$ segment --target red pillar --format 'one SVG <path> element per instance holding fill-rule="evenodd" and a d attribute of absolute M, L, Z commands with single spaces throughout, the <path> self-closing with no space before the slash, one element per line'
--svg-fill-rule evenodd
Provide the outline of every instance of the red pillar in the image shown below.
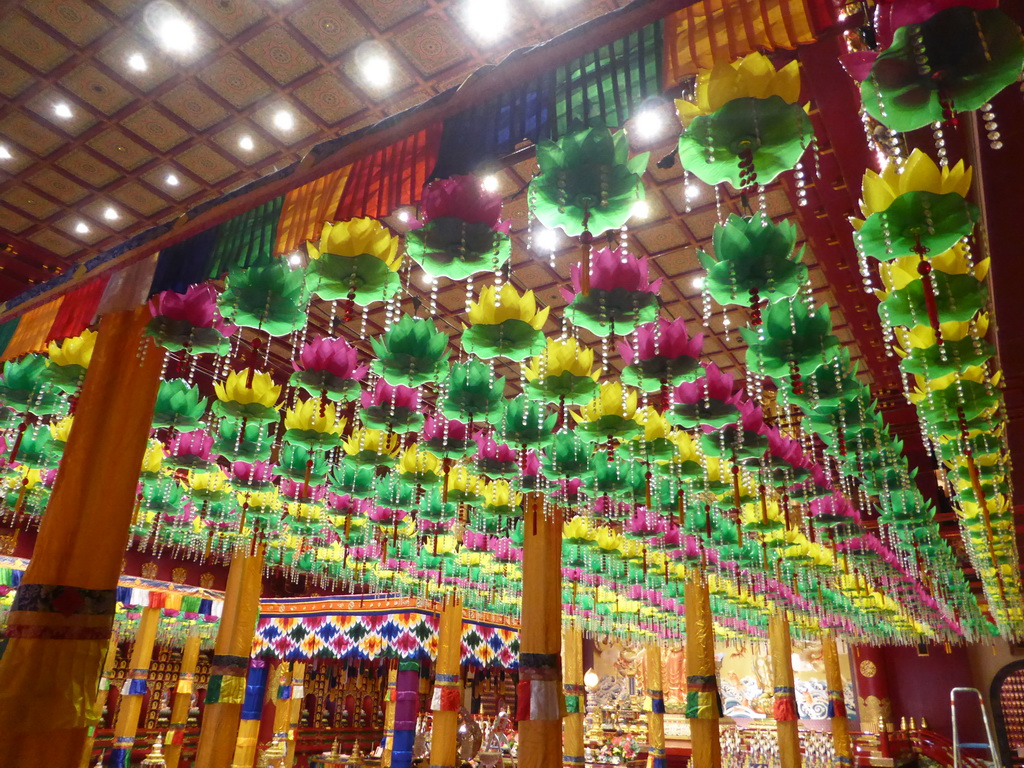
<path fill-rule="evenodd" d="M 883 649 L 874 646 L 858 645 L 853 647 L 853 668 L 861 732 L 877 732 L 880 718 L 886 723 L 892 723 L 892 707 L 889 690 L 887 671 Z"/>

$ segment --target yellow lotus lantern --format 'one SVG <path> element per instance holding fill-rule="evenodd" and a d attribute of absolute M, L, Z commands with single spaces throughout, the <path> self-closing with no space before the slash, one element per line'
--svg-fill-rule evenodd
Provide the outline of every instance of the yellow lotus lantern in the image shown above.
<path fill-rule="evenodd" d="M 578 404 L 586 401 L 596 389 L 601 370 L 594 368 L 594 351 L 579 344 L 575 338 L 567 337 L 561 340 L 551 339 L 540 354 L 532 358 L 522 371 L 529 383 L 528 388 L 530 393 L 548 402 L 563 402 L 569 404 Z"/>
<path fill-rule="evenodd" d="M 890 163 L 879 174 L 869 168 L 864 175 L 860 208 L 865 217 L 886 211 L 900 196 L 912 192 L 927 192 L 940 195 L 951 194 L 968 197 L 972 180 L 972 170 L 961 161 L 953 166 L 940 167 L 925 152 L 915 149 L 903 164 Z M 856 230 L 864 224 L 863 220 L 851 219 Z"/>
<path fill-rule="evenodd" d="M 62 343 L 51 341 L 48 346 L 48 356 L 53 364 L 59 366 L 77 366 L 82 369 L 88 368 L 96 344 L 97 332 L 86 329 L 80 336 L 65 339 Z"/>
<path fill-rule="evenodd" d="M 237 371 L 230 371 L 224 382 L 215 382 L 214 389 L 217 400 L 213 407 L 223 416 L 233 418 L 242 418 L 252 421 L 269 421 L 277 418 L 277 403 L 282 391 L 282 386 L 274 383 L 270 374 L 252 369 Z"/>
<path fill-rule="evenodd" d="M 600 385 L 598 396 L 582 406 L 579 413 L 569 412 L 579 429 L 595 437 L 604 437 L 627 438 L 640 432 L 641 426 L 636 420 L 638 397 L 637 390 L 630 388 L 624 388 L 620 382 L 616 381 Z"/>
<path fill-rule="evenodd" d="M 396 434 L 376 429 L 358 428 L 353 430 L 350 436 L 342 442 L 342 447 L 349 459 L 358 464 L 365 465 L 389 465 L 393 462 L 401 446 L 401 438 Z"/>
<path fill-rule="evenodd" d="M 68 416 L 48 425 L 48 430 L 52 439 L 57 442 L 66 443 L 70 435 L 71 428 L 73 423 L 73 416 Z"/>
<path fill-rule="evenodd" d="M 284 440 L 311 448 L 328 448 L 338 444 L 346 423 L 345 419 L 341 418 L 334 404 L 320 398 L 311 398 L 299 402 L 285 413 L 284 421 L 285 431 Z"/>
<path fill-rule="evenodd" d="M 511 283 L 505 283 L 499 290 L 492 286 L 482 287 L 478 300 L 470 304 L 468 311 L 470 326 L 462 335 L 462 345 L 468 352 L 482 359 L 504 357 L 514 361 L 519 361 L 543 351 L 545 347 L 543 328 L 548 318 L 549 308 L 537 309 L 534 292 L 530 289 L 521 295 Z"/>
<path fill-rule="evenodd" d="M 149 439 L 143 459 L 141 471 L 144 475 L 155 475 L 160 472 L 164 456 L 163 444 L 159 440 L 153 439 Z"/>
<path fill-rule="evenodd" d="M 509 481 L 500 479 L 488 482 L 483 493 L 483 503 L 490 513 L 504 515 L 516 514 L 521 509 L 523 494 L 519 492 L 514 492 Z"/>
<path fill-rule="evenodd" d="M 448 501 L 474 503 L 481 500 L 486 490 L 486 481 L 478 475 L 474 475 L 463 465 L 456 465 L 445 475 L 445 494 Z"/>
<path fill-rule="evenodd" d="M 360 218 L 342 222 L 324 224 L 318 246 L 308 243 L 307 248 L 310 259 L 308 274 L 310 290 L 325 301 L 345 300 L 365 306 L 394 294 L 401 283 L 397 273 L 403 257 L 399 247 L 399 239 L 378 221 L 368 218 Z"/>
<path fill-rule="evenodd" d="M 729 102 L 741 98 L 767 99 L 778 95 L 785 103 L 794 104 L 800 99 L 799 63 L 794 60 L 777 71 L 769 58 L 763 54 L 755 52 L 733 62 L 717 64 L 712 70 L 701 70 L 697 77 L 695 101 L 691 102 L 683 100 L 676 100 L 677 113 L 684 127 L 688 127 L 696 117 L 716 113 Z"/>
<path fill-rule="evenodd" d="M 426 450 L 421 450 L 418 445 L 414 444 L 406 448 L 398 461 L 397 469 L 402 479 L 408 482 L 420 485 L 429 485 L 439 482 L 443 473 L 442 462 L 438 457 Z"/>

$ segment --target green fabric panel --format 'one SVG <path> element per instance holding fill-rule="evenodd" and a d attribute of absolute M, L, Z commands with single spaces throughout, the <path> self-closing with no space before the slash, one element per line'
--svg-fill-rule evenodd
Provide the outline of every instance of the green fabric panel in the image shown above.
<path fill-rule="evenodd" d="M 234 269 L 250 267 L 269 263 L 273 258 L 278 224 L 284 200 L 283 196 L 241 214 L 220 225 L 210 267 L 209 278 L 216 279 Z"/>
<path fill-rule="evenodd" d="M 201 599 L 197 596 L 183 596 L 181 606 L 181 612 L 197 613 L 200 607 Z"/>
<path fill-rule="evenodd" d="M 0 354 L 7 350 L 6 349 L 17 329 L 21 316 L 9 320 L 0 326 Z"/>
<path fill-rule="evenodd" d="M 615 128 L 620 127 L 647 97 L 660 95 L 662 87 L 662 25 L 658 21 L 585 55 L 557 70 L 555 92 L 556 114 L 556 135 L 562 136 L 586 124 L 599 123 Z"/>

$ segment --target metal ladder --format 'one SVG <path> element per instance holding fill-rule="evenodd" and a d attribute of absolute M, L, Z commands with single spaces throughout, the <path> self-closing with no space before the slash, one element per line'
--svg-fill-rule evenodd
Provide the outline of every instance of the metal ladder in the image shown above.
<path fill-rule="evenodd" d="M 963 687 L 952 688 L 950 695 L 954 768 L 962 768 L 961 746 L 985 748 L 986 744 L 970 744 L 960 745 L 958 728 L 956 697 L 958 693 L 972 693 L 976 698 L 981 711 L 988 741 L 987 747 L 991 755 L 993 768 L 1002 768 L 1000 753 L 982 696 L 978 689 Z"/>

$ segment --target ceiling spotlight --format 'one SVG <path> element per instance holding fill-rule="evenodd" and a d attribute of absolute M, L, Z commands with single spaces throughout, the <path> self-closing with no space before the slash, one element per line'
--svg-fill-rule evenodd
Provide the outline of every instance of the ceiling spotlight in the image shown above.
<path fill-rule="evenodd" d="M 240 148 L 245 151 L 250 151 L 254 150 L 255 146 L 254 139 L 253 141 L 252 137 L 246 134 L 241 136 L 238 143 Z"/>
<path fill-rule="evenodd" d="M 75 225 L 75 232 L 79 234 L 85 234 L 89 233 L 90 229 L 88 225 L 84 222 L 80 221 Z"/>
<path fill-rule="evenodd" d="M 393 75 L 391 61 L 382 45 L 375 42 L 365 44 L 356 50 L 356 60 L 363 77 L 367 84 L 376 88 L 382 88 L 387 86 L 391 83 Z"/>
<path fill-rule="evenodd" d="M 128 58 L 127 61 L 128 66 L 133 70 L 139 72 L 144 72 L 148 70 L 148 65 L 145 59 L 141 53 L 136 52 L 131 54 Z"/>
<path fill-rule="evenodd" d="M 705 284 L 705 280 L 704 276 L 698 276 L 692 279 L 692 285 L 695 289 L 699 290 L 703 290 Z"/>
<path fill-rule="evenodd" d="M 696 199 L 700 196 L 700 189 L 695 183 L 687 183 L 684 189 L 685 200 L 692 201 Z"/>
<path fill-rule="evenodd" d="M 641 139 L 648 140 L 656 138 L 662 131 L 665 122 L 662 116 L 654 109 L 644 109 L 638 113 L 634 120 L 634 126 L 637 133 Z"/>
<path fill-rule="evenodd" d="M 484 177 L 481 183 L 484 191 L 490 193 L 496 192 L 499 187 L 499 181 L 496 175 L 492 174 Z"/>
<path fill-rule="evenodd" d="M 423 287 L 430 289 L 435 285 L 436 277 L 424 271 L 420 273 L 420 281 Z"/>
<path fill-rule="evenodd" d="M 282 131 L 291 131 L 295 126 L 295 119 L 293 114 L 289 111 L 285 109 L 280 109 L 273 115 L 273 123 L 276 128 Z"/>
<path fill-rule="evenodd" d="M 195 48 L 197 41 L 196 31 L 192 23 L 174 6 L 163 0 L 158 0 L 148 5 L 144 13 L 144 19 L 149 29 L 156 37 L 161 47 L 170 52 L 179 53 L 189 53 Z"/>
<path fill-rule="evenodd" d="M 302 257 L 300 252 L 296 251 L 291 254 L 288 259 L 289 265 L 293 267 L 297 267 L 301 265 L 302 261 Z"/>
<path fill-rule="evenodd" d="M 117 210 L 112 207 L 107 207 L 103 214 L 104 219 L 109 221 L 113 221 L 119 219 L 120 215 Z"/>
<path fill-rule="evenodd" d="M 60 102 L 54 105 L 53 109 L 56 116 L 63 119 L 67 119 L 71 118 L 73 114 L 71 109 L 67 103 L 63 102 Z"/>
<path fill-rule="evenodd" d="M 484 42 L 488 42 L 497 38 L 507 29 L 509 22 L 509 13 L 507 0 L 466 0 L 463 13 L 464 23 L 468 31 L 475 37 Z"/>
<path fill-rule="evenodd" d="M 12 159 L 13 155 L 5 145 L 0 144 L 0 160 L 7 160 Z"/>
<path fill-rule="evenodd" d="M 179 177 L 173 173 L 168 173 L 165 179 L 166 184 L 170 186 L 178 186 L 180 183 Z"/>
<path fill-rule="evenodd" d="M 650 205 L 644 200 L 637 200 L 633 205 L 631 211 L 631 217 L 642 219 L 647 218 L 650 214 Z"/>
<path fill-rule="evenodd" d="M 558 238 L 555 230 L 543 229 L 533 234 L 533 244 L 535 249 L 546 251 L 553 251 L 557 248 Z"/>
<path fill-rule="evenodd" d="M 398 220 L 403 223 L 407 223 L 411 220 L 412 216 L 408 209 L 402 209 L 398 211 L 397 216 Z"/>

